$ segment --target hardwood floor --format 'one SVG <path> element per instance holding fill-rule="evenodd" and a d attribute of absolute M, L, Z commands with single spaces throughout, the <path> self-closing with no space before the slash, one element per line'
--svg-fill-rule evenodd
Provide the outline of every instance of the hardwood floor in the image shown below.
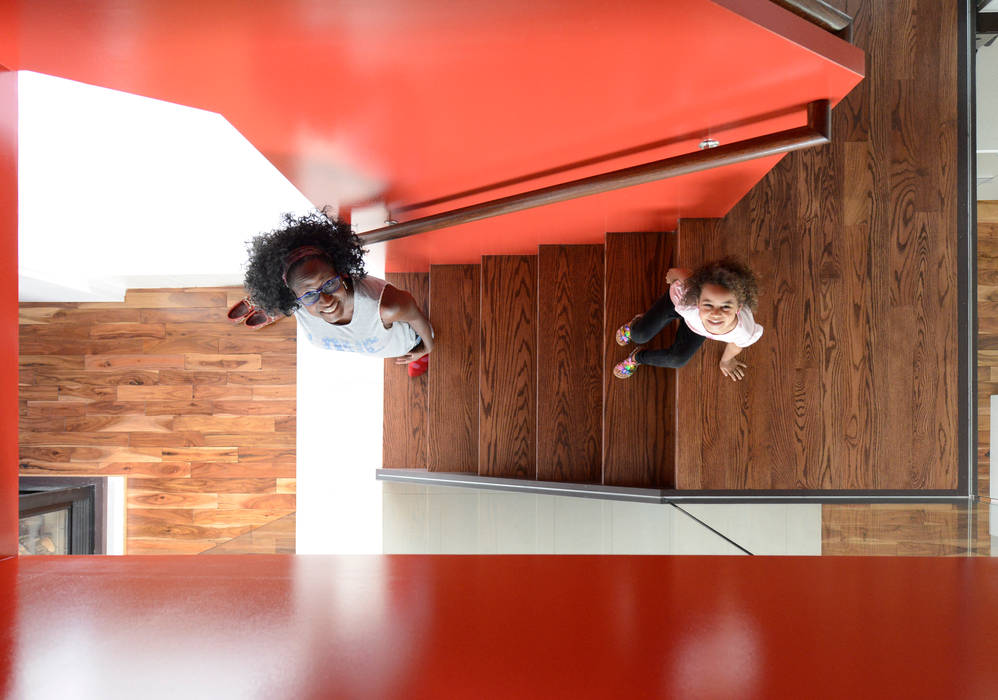
<path fill-rule="evenodd" d="M 957 2 L 913 0 L 900 4 L 886 0 L 851 0 L 835 3 L 854 17 L 854 43 L 867 52 L 867 78 L 833 110 L 832 143 L 822 148 L 787 155 L 723 220 L 699 239 L 681 232 L 678 261 L 686 267 L 731 253 L 746 259 L 762 278 L 758 319 L 767 333 L 742 355 L 750 366 L 745 382 L 714 385 L 721 344 L 710 344 L 678 375 L 680 407 L 700 403 L 702 413 L 719 421 L 700 420 L 679 434 L 679 454 L 699 456 L 678 466 L 678 484 L 683 488 L 794 489 L 957 489 L 957 313 L 956 266 Z M 721 442 L 711 438 L 714 430 L 725 433 Z"/>
<path fill-rule="evenodd" d="M 129 290 L 123 303 L 22 304 L 20 310 L 20 473 L 24 475 L 127 475 L 127 553 L 199 553 L 295 511 L 296 326 L 290 318 L 256 331 L 226 321 L 226 311 L 244 294 L 240 288 Z"/>

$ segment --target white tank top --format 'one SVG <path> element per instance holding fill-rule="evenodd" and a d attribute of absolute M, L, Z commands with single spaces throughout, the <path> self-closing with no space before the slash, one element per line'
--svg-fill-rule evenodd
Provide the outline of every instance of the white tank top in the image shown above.
<path fill-rule="evenodd" d="M 312 315 L 302 307 L 293 313 L 311 343 L 324 349 L 365 354 L 369 356 L 387 358 L 404 355 L 416 345 L 420 339 L 408 323 L 394 322 L 391 328 L 385 328 L 380 316 L 380 300 L 387 282 L 375 277 L 368 276 L 354 284 L 354 306 L 352 319 L 348 324 L 340 325 L 330 324 Z"/>

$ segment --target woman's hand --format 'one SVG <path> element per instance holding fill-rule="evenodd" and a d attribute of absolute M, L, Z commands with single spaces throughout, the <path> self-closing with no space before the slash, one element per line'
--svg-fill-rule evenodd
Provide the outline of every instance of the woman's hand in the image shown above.
<path fill-rule="evenodd" d="M 729 359 L 722 359 L 719 366 L 723 374 L 735 381 L 743 379 L 745 375 L 746 364 L 734 358 Z"/>
<path fill-rule="evenodd" d="M 425 355 L 429 354 L 430 350 L 426 348 L 425 343 L 421 342 L 409 352 L 404 355 L 397 357 L 395 361 L 396 364 L 408 364 L 417 360 Z"/>

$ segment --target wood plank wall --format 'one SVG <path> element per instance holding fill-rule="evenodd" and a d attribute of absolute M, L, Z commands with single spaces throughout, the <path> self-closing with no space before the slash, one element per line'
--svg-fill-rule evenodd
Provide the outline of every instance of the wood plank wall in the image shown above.
<path fill-rule="evenodd" d="M 986 506 L 975 507 L 959 504 L 824 504 L 822 508 L 822 555 L 873 556 L 990 556 L 990 543 Z"/>
<path fill-rule="evenodd" d="M 978 332 L 978 376 L 977 380 L 978 436 L 977 464 L 978 474 L 978 496 L 990 499 L 990 458 L 988 453 L 991 448 L 990 431 L 990 396 L 998 393 L 998 202 L 978 202 L 978 277 L 977 284 L 978 300 L 977 304 L 979 321 Z"/>
<path fill-rule="evenodd" d="M 22 304 L 20 310 L 20 473 L 26 475 L 127 475 L 127 553 L 198 553 L 295 511 L 296 326 L 290 318 L 256 331 L 227 321 L 226 310 L 244 294 L 239 288 L 188 289 L 129 290 L 123 303 Z"/>
<path fill-rule="evenodd" d="M 699 242 L 680 233 L 679 264 L 689 266 L 730 253 L 746 259 L 762 277 L 759 319 L 767 334 L 743 355 L 750 368 L 745 382 L 722 382 L 717 393 L 704 392 L 698 378 L 716 372 L 721 346 L 711 342 L 679 375 L 679 406 L 702 400 L 717 423 L 684 425 L 679 453 L 698 449 L 703 470 L 687 474 L 679 464 L 679 488 L 804 489 L 955 489 L 957 485 L 957 194 L 957 0 L 836 0 L 832 3 L 854 16 L 854 43 L 867 52 L 867 78 L 833 110 L 831 145 L 788 155 L 718 224 L 717 234 Z M 704 433 L 708 427 L 734 435 L 737 456 L 755 445 L 762 464 L 734 464 L 729 443 L 713 444 Z"/>

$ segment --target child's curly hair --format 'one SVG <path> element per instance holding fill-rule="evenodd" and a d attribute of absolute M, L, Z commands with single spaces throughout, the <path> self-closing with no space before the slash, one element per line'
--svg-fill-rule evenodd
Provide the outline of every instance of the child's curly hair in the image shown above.
<path fill-rule="evenodd" d="M 315 246 L 324 252 L 330 263 L 339 274 L 348 274 L 354 282 L 366 276 L 362 257 L 367 251 L 362 248 L 360 239 L 352 230 L 349 224 L 337 219 L 329 219 L 325 209 L 299 217 L 289 214 L 283 215 L 284 227 L 254 237 L 248 244 L 249 260 L 245 275 L 244 285 L 253 303 L 271 315 L 291 315 L 299 305 L 294 294 L 284 282 L 285 262 L 290 252 L 302 246 Z M 305 258 L 293 265 L 293 269 L 310 258 Z"/>
<path fill-rule="evenodd" d="M 746 265 L 735 257 L 726 257 L 704 264 L 697 268 L 685 282 L 685 292 L 681 304 L 685 306 L 697 306 L 703 285 L 710 284 L 722 287 L 733 293 L 739 304 L 745 306 L 754 311 L 758 302 L 758 279 L 754 272 Z"/>

